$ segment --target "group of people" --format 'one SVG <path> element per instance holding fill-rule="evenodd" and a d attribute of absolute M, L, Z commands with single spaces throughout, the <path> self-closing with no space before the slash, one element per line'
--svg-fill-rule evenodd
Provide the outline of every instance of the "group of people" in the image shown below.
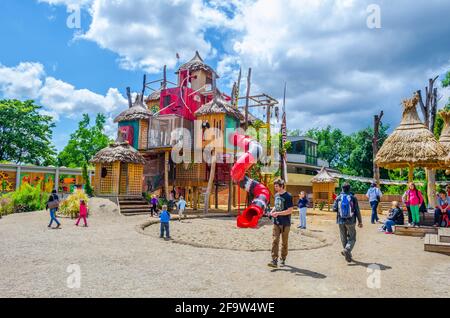
<path fill-rule="evenodd" d="M 54 229 L 61 229 L 61 222 L 57 219 L 56 212 L 59 210 L 60 200 L 56 190 L 53 190 L 46 204 L 46 209 L 50 211 L 50 222 L 47 228 L 52 228 L 53 221 L 57 225 Z M 80 200 L 79 215 L 76 221 L 75 225 L 78 226 L 80 222 L 83 218 L 85 228 L 88 227 L 87 221 L 88 211 L 87 203 L 83 200 Z"/>

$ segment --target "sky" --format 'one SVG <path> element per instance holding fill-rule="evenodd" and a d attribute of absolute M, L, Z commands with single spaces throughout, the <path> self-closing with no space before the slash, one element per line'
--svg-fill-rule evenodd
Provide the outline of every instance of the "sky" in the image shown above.
<path fill-rule="evenodd" d="M 99 112 L 107 115 L 106 134 L 114 136 L 117 128 L 112 119 L 127 107 L 126 86 L 136 92 L 141 90 L 143 73 L 151 80 L 161 79 L 162 66 L 166 64 L 172 81 L 178 64 L 176 53 L 180 55 L 180 62 L 191 60 L 197 49 L 208 64 L 215 68 L 220 76 L 218 87 L 228 95 L 241 66 L 245 77 L 248 67 L 252 68 L 252 94 L 266 93 L 282 100 L 285 81 L 288 85 L 286 102 L 288 129 L 306 130 L 330 125 L 351 133 L 372 124 L 374 115 L 384 110 L 384 122 L 394 128 L 400 121 L 402 99 L 411 97 L 416 90 L 425 88 L 430 77 L 443 76 L 450 68 L 450 0 L 410 0 L 232 0 L 228 1 L 178 0 L 1 0 L 0 5 L 0 98 L 32 99 L 44 107 L 42 112 L 52 116 L 57 124 L 52 138 L 57 149 L 62 151 L 84 112 L 94 116 Z M 449 89 L 440 89 L 440 108 L 450 99 Z M 246 90 L 244 80 L 240 92 Z"/>

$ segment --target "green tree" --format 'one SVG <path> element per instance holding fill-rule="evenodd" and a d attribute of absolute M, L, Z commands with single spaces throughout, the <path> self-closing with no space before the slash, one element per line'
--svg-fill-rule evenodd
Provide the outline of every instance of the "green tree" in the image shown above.
<path fill-rule="evenodd" d="M 343 166 L 348 159 L 351 146 L 351 141 L 350 137 L 345 135 L 340 129 L 332 129 L 330 125 L 323 129 L 314 128 L 307 131 L 306 136 L 314 139 L 318 141 L 318 147 L 317 151 L 318 157 L 324 159 L 328 161 L 331 167 L 338 168 Z"/>
<path fill-rule="evenodd" d="M 443 128 L 444 122 L 442 118 L 438 113 L 435 120 L 435 126 L 434 131 L 435 137 L 439 139 Z M 444 88 L 450 88 L 450 70 L 446 75 L 446 76 L 442 82 L 443 89 Z M 446 110 L 450 110 L 450 98 L 449 100 L 444 108 Z"/>
<path fill-rule="evenodd" d="M 52 135 L 52 130 L 55 126 L 51 116 L 42 115 L 39 111 L 43 108 L 30 100 L 24 102 L 17 100 L 0 100 L 0 161 L 8 161 L 18 163 L 41 165 L 48 165 L 55 164 L 55 159 L 56 151 L 51 141 Z"/>
<path fill-rule="evenodd" d="M 100 150 L 104 148 L 109 144 L 110 140 L 104 133 L 104 128 L 106 120 L 105 116 L 102 114 L 98 114 L 93 125 L 91 125 L 89 115 L 83 113 L 83 118 L 79 123 L 78 128 L 70 137 L 70 139 L 66 147 L 58 155 L 58 165 L 74 168 L 77 167 L 82 167 L 89 164 L 89 160 Z"/>
<path fill-rule="evenodd" d="M 370 126 L 351 135 L 352 140 L 351 145 L 352 148 L 347 162 L 343 169 L 347 174 L 366 177 L 370 178 L 373 177 L 373 152 L 372 143 L 374 131 Z M 381 147 L 387 137 L 388 126 L 381 124 L 379 131 L 379 147 Z M 388 176 L 385 170 L 381 169 L 380 173 L 382 177 Z"/>

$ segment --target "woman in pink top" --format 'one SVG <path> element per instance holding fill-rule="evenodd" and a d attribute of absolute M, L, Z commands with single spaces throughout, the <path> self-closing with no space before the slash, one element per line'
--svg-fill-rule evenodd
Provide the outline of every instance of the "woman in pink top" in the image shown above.
<path fill-rule="evenodd" d="M 420 222 L 420 207 L 422 204 L 424 200 L 421 192 L 417 189 L 415 184 L 411 182 L 409 185 L 409 189 L 407 192 L 407 204 L 408 202 L 410 207 L 412 218 L 412 224 L 414 227 L 418 227 Z"/>
<path fill-rule="evenodd" d="M 85 227 L 89 226 L 87 224 L 86 216 L 87 218 L 87 206 L 84 200 L 82 200 L 81 199 L 80 204 L 79 218 L 77 219 L 76 226 L 78 226 L 81 219 L 85 220 L 84 221 L 84 225 Z"/>

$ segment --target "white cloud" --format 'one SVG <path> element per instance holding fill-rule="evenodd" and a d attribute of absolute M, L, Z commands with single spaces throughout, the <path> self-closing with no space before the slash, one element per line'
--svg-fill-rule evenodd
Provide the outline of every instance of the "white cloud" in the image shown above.
<path fill-rule="evenodd" d="M 281 99 L 284 81 L 288 83 L 289 128 L 296 128 L 304 122 L 309 126 L 329 124 L 352 130 L 371 124 L 373 114 L 385 109 L 385 121 L 393 125 L 398 122 L 401 112 L 400 101 L 406 97 L 410 97 L 415 90 L 425 87 L 431 71 L 447 65 L 450 52 L 450 41 L 443 41 L 450 32 L 450 25 L 446 22 L 450 13 L 450 4 L 437 0 L 411 3 L 407 0 L 388 1 L 374 0 L 286 0 L 282 1 L 260 0 L 205 1 L 201 0 L 114 0 L 85 0 L 84 5 L 88 7 L 93 20 L 87 32 L 77 38 L 95 42 L 101 47 L 119 54 L 119 63 L 123 68 L 159 72 L 164 64 L 173 69 L 176 64 L 175 53 L 180 53 L 182 62 L 189 59 L 195 50 L 199 50 L 203 57 L 219 56 L 217 68 L 223 84 L 228 90 L 237 77 L 238 67 L 242 65 L 244 79 L 248 66 L 253 68 L 252 93 L 265 92 Z M 379 4 L 381 9 L 382 29 L 369 29 L 366 24 L 368 14 L 366 10 L 369 4 Z M 48 3 L 72 5 L 75 1 L 62 0 L 44 0 Z M 221 47 L 214 47 L 211 38 L 212 32 L 215 39 L 221 42 Z"/>
<path fill-rule="evenodd" d="M 43 65 L 39 63 L 28 63 L 20 63 L 18 66 L 10 68 L 0 64 L 0 90 L 5 98 L 30 99 L 36 99 L 39 95 L 39 90 L 42 85 L 42 78 L 45 74 Z"/>
<path fill-rule="evenodd" d="M 64 5 L 68 7 L 68 8 L 85 7 L 86 7 L 92 3 L 92 0 L 38 0 L 39 3 L 46 3 L 50 5 Z"/>
<path fill-rule="evenodd" d="M 110 88 L 105 95 L 98 94 L 86 89 L 77 89 L 72 85 L 61 80 L 56 79 L 52 77 L 45 77 L 44 65 L 38 63 L 21 63 L 15 67 L 8 67 L 0 65 L 0 94 L 5 98 L 28 99 L 33 99 L 43 106 L 42 113 L 53 117 L 56 121 L 63 117 L 72 118 L 77 117 L 84 113 L 94 114 L 99 112 L 108 114 L 127 106 L 127 101 L 116 88 Z"/>
<path fill-rule="evenodd" d="M 205 39 L 205 33 L 208 28 L 226 25 L 230 27 L 229 20 L 224 13 L 212 6 L 208 6 L 201 0 L 149 0 L 119 1 L 95 0 L 90 9 L 92 17 L 92 22 L 86 34 L 79 36 L 79 38 L 93 41 L 103 48 L 116 52 L 119 56 L 120 66 L 126 69 L 141 69 L 151 73 L 159 72 L 164 64 L 173 69 L 176 64 L 176 52 L 184 59 L 190 58 L 197 49 L 204 56 L 214 56 L 215 51 L 211 44 Z"/>

